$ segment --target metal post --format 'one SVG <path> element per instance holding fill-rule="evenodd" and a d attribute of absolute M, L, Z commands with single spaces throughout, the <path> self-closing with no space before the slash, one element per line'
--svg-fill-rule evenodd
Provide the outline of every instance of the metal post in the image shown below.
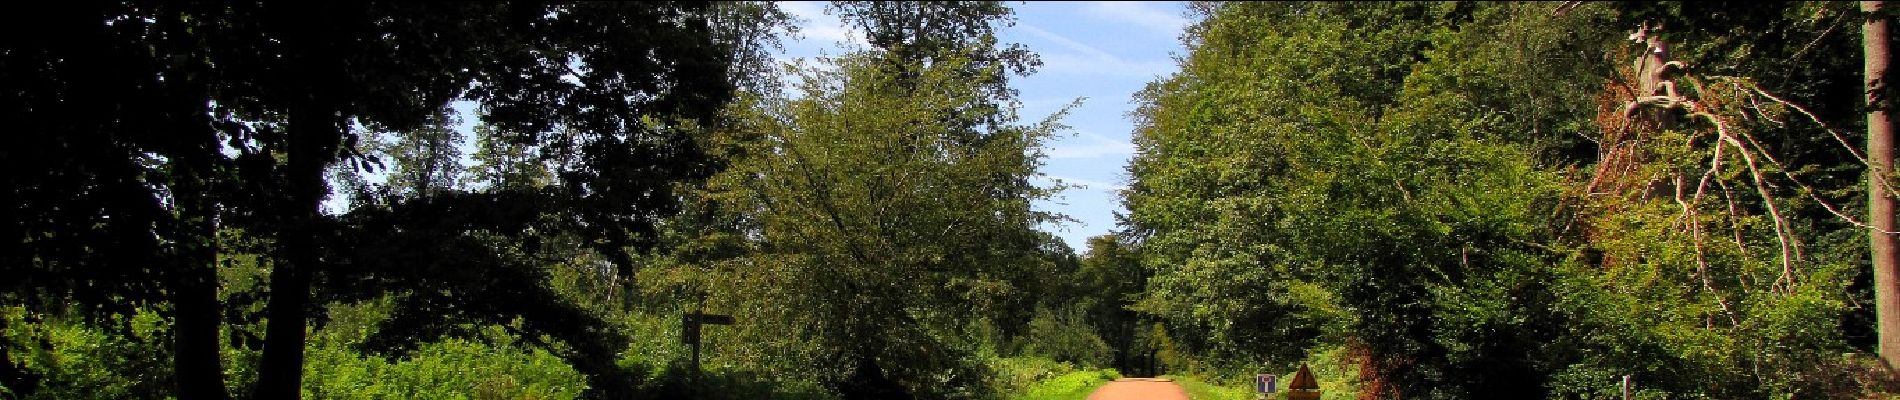
<path fill-rule="evenodd" d="M 1623 400 L 1629 400 L 1631 396 L 1632 380 L 1631 375 L 1624 375 L 1622 378 L 1621 390 Z"/>

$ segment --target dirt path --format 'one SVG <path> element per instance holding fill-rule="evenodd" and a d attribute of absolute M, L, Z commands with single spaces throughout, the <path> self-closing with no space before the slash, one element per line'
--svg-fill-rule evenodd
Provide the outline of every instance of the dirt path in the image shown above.
<path fill-rule="evenodd" d="M 1188 400 L 1189 398 L 1185 391 L 1171 380 L 1167 379 L 1139 378 L 1123 378 L 1103 385 L 1088 396 L 1088 400 Z"/>

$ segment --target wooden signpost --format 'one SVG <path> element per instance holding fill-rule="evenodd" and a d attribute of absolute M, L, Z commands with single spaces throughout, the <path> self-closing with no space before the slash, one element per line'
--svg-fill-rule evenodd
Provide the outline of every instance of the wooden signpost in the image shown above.
<path fill-rule="evenodd" d="M 700 375 L 701 331 L 701 325 L 730 325 L 734 323 L 734 319 L 730 315 L 708 314 L 697 312 L 690 312 L 682 315 L 682 343 L 691 347 L 691 360 L 692 368 L 691 379 L 696 384 Z"/>
<path fill-rule="evenodd" d="M 700 339 L 701 325 L 731 325 L 734 321 L 730 315 L 708 314 L 704 314 L 695 312 L 683 314 L 682 319 L 683 334 L 682 335 L 682 344 L 693 346 L 696 350 Z"/>

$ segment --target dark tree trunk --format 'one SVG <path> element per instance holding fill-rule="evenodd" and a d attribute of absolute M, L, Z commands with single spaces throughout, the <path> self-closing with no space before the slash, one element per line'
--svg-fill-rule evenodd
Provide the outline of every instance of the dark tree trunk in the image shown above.
<path fill-rule="evenodd" d="M 207 84 L 200 75 L 176 72 L 152 60 L 142 60 L 133 74 L 140 80 L 145 80 L 144 89 L 120 88 L 149 96 L 140 102 L 149 108 L 150 131 L 143 133 L 164 139 L 148 145 L 169 159 L 164 165 L 165 184 L 174 200 L 170 218 L 159 225 L 170 244 L 160 252 L 166 263 L 164 294 L 172 313 L 172 382 L 176 397 L 185 400 L 224 400 L 230 398 L 224 375 L 221 340 L 222 314 L 218 293 L 217 247 L 219 163 L 224 157 L 219 154 L 218 135 L 207 121 L 205 103 Z M 157 32 L 142 39 L 152 41 L 151 46 L 169 46 L 177 44 L 154 39 L 188 37 L 187 27 L 174 15 L 160 12 L 168 17 L 156 21 L 152 27 Z M 126 67 L 122 65 L 108 65 L 106 71 Z"/>
<path fill-rule="evenodd" d="M 338 98 L 332 94 L 346 83 L 340 77 L 346 74 L 338 49 L 341 44 L 333 36 L 334 5 L 322 2 L 290 3 L 280 10 L 296 16 L 285 19 L 295 24 L 285 38 L 302 52 L 289 56 L 296 61 L 282 79 L 286 82 L 300 82 L 301 97 L 292 101 L 288 110 L 289 130 L 285 176 L 285 204 L 276 211 L 282 219 L 277 234 L 277 263 L 272 270 L 264 351 L 254 397 L 260 399 L 296 399 L 300 397 L 312 274 L 322 267 L 318 240 L 326 226 L 320 205 L 328 191 L 323 172 L 335 160 L 346 129 Z"/>
<path fill-rule="evenodd" d="M 186 183 L 179 192 L 183 231 L 179 243 L 176 275 L 173 280 L 170 294 L 175 316 L 174 343 L 174 375 L 178 398 L 183 400 L 206 399 L 221 400 L 229 398 L 223 375 L 220 340 L 221 314 L 217 296 L 218 280 L 216 262 L 214 205 L 204 197 L 203 176 L 194 172 L 186 173 L 183 179 Z"/>
<path fill-rule="evenodd" d="M 322 173 L 334 157 L 342 134 L 336 108 L 319 99 L 302 104 L 291 111 L 291 132 L 287 169 L 289 199 L 283 214 L 287 217 L 279 236 L 279 261 L 272 271 L 264 353 L 255 397 L 262 399 L 293 399 L 299 397 L 312 273 L 321 263 L 316 240 L 322 223 L 321 202 L 327 189 Z"/>
<path fill-rule="evenodd" d="M 1868 13 L 1863 30 L 1865 95 L 1869 109 L 1867 114 L 1869 173 L 1869 216 L 1872 262 L 1876 296 L 1876 308 L 1879 342 L 1879 354 L 1889 367 L 1900 367 L 1900 274 L 1900 260 L 1893 233 L 1895 224 L 1894 200 L 1886 190 L 1885 183 L 1893 168 L 1892 126 L 1888 113 L 1889 104 L 1883 95 L 1886 89 L 1885 78 L 1890 61 L 1888 24 L 1880 1 L 1862 1 L 1862 10 Z"/>
<path fill-rule="evenodd" d="M 216 272 L 208 264 L 185 272 L 189 276 L 181 277 L 175 288 L 172 301 L 175 309 L 177 325 L 174 334 L 174 368 L 179 399 L 187 400 L 200 399 L 213 399 L 220 400 L 229 398 L 225 385 L 221 360 L 219 307 L 216 297 Z"/>

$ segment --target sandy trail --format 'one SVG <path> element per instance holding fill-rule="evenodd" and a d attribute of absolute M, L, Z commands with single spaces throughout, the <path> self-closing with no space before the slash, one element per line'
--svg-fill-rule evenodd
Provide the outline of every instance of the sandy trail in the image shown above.
<path fill-rule="evenodd" d="M 1182 388 L 1169 379 L 1138 378 L 1124 378 L 1106 384 L 1099 388 L 1088 396 L 1088 400 L 1189 400 L 1188 396 Z"/>

